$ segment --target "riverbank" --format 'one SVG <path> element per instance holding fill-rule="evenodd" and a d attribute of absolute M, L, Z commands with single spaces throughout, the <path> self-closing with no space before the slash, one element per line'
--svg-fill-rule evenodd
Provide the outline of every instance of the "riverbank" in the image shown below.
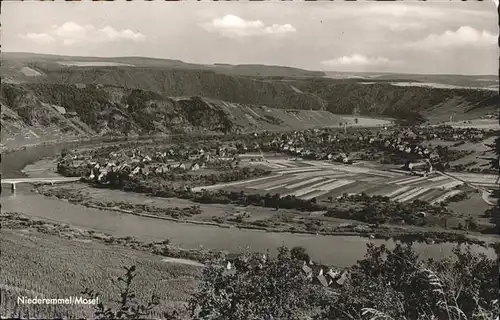
<path fill-rule="evenodd" d="M 274 233 L 284 233 L 329 236 L 358 236 L 371 239 L 398 240 L 408 242 L 441 243 L 446 242 L 455 242 L 486 246 L 486 241 L 480 239 L 480 234 L 470 236 L 463 232 L 452 230 L 443 230 L 413 226 L 373 225 L 350 220 L 323 218 L 321 212 L 306 213 L 293 210 L 277 210 L 252 206 L 242 207 L 234 205 L 210 205 L 200 204 L 187 200 L 172 198 L 157 198 L 141 194 L 129 193 L 117 190 L 97 189 L 82 183 L 71 183 L 62 185 L 52 186 L 45 185 L 36 187 L 34 191 L 44 196 L 53 198 L 94 209 L 112 211 L 144 217 L 183 223 L 224 228 L 232 228 L 258 230 Z"/>
<path fill-rule="evenodd" d="M 96 290 L 106 305 L 114 306 L 114 301 L 118 298 L 116 287 L 110 282 L 123 274 L 123 266 L 137 265 L 137 280 L 134 285 L 139 301 L 145 301 L 154 292 L 160 296 L 159 314 L 183 307 L 197 285 L 201 273 L 200 264 L 188 259 L 191 263 L 173 258 L 164 262 L 167 247 L 175 255 L 175 246 L 166 244 L 139 244 L 131 239 L 118 239 L 111 236 L 35 219 L 20 215 L 2 213 L 0 216 L 2 224 L 0 234 L 2 245 L 2 259 L 0 259 L 0 288 L 2 299 L 0 314 L 15 317 L 27 311 L 17 305 L 17 296 L 57 298 L 73 296 L 81 296 L 81 291 L 87 288 Z M 66 317 L 70 314 L 74 318 L 94 318 L 93 311 L 90 307 L 61 305 L 50 308 L 41 305 L 28 309 L 29 314 L 48 319 Z M 159 255 L 153 250 L 164 250 Z"/>
<path fill-rule="evenodd" d="M 146 243 L 162 241 L 168 238 L 180 248 L 191 249 L 208 249 L 236 253 L 248 250 L 255 252 L 263 252 L 268 251 L 273 255 L 277 253 L 277 248 L 283 245 L 290 247 L 300 246 L 305 248 L 310 255 L 312 259 L 321 263 L 341 267 L 347 267 L 354 264 L 365 255 L 368 242 L 377 245 L 385 245 L 389 248 L 395 247 L 395 240 L 371 239 L 363 237 L 344 235 L 331 236 L 311 234 L 294 234 L 287 232 L 268 232 L 260 230 L 234 228 L 221 228 L 212 226 L 183 223 L 107 210 L 90 208 L 57 199 L 53 199 L 31 192 L 27 185 L 18 186 L 16 194 L 11 194 L 7 189 L 2 194 L 2 212 L 20 212 L 29 217 L 36 218 L 73 226 L 77 228 L 110 234 L 117 238 L 132 237 Z M 419 243 L 415 242 L 413 246 L 422 259 L 432 258 L 439 259 L 451 256 L 456 244 L 451 242 L 436 244 Z M 471 245 L 472 250 L 477 253 L 483 253 L 491 257 L 495 257 L 495 250 L 476 245 Z M 485 241 L 484 237 L 477 240 Z"/>
<path fill-rule="evenodd" d="M 395 245 L 393 240 L 382 240 L 390 238 L 387 234 L 376 234 L 369 225 L 353 221 L 329 218 L 338 229 L 329 233 L 334 236 L 323 235 L 313 231 L 301 232 L 297 230 L 269 230 L 275 232 L 267 232 L 266 226 L 248 225 L 244 228 L 221 226 L 225 224 L 213 221 L 214 216 L 225 215 L 229 218 L 237 218 L 232 215 L 238 212 L 242 214 L 250 213 L 249 222 L 268 219 L 279 214 L 280 219 L 287 219 L 287 211 L 282 209 L 278 211 L 271 208 L 230 206 L 213 204 L 203 205 L 203 212 L 207 213 L 206 220 L 196 224 L 160 219 L 150 212 L 141 212 L 147 214 L 142 216 L 110 210 L 107 204 L 97 209 L 50 198 L 32 193 L 26 185 L 20 185 L 15 196 L 7 192 L 2 193 L 4 211 L 17 211 L 32 216 L 108 233 L 118 237 L 133 236 L 145 242 L 163 241 L 167 236 L 182 248 L 197 249 L 201 247 L 238 253 L 247 248 L 253 251 L 275 251 L 280 245 L 285 244 L 290 247 L 299 246 L 305 247 L 314 259 L 323 263 L 342 266 L 352 265 L 366 253 L 366 243 L 385 244 L 390 248 Z M 416 226 L 413 233 L 407 231 L 391 234 L 393 239 L 426 241 L 429 236 L 438 240 L 414 244 L 416 249 L 424 257 L 443 258 L 451 255 L 455 244 L 448 242 L 436 245 L 436 242 L 462 240 L 453 235 L 444 236 L 427 232 L 424 236 Z M 155 198 L 133 193 L 126 193 L 116 190 L 89 188 L 92 192 L 103 192 L 98 196 L 106 201 L 145 204 L 151 207 L 177 207 L 181 208 L 199 204 L 180 199 Z M 58 151 L 51 146 L 41 151 L 35 148 L 30 154 L 36 159 L 55 157 Z M 16 167 L 20 167 L 20 163 L 34 163 L 31 158 L 26 159 L 22 154 L 13 158 Z M 490 243 L 497 240 L 468 234 L 471 239 Z M 479 246 L 474 246 L 476 251 L 494 256 L 494 251 Z M 312 217 L 305 215 L 299 216 L 303 221 L 313 218 L 315 213 L 311 213 Z M 119 192 L 121 198 L 117 198 L 108 192 Z M 5 165 L 3 171 L 13 174 Z M 20 171 L 26 166 L 22 165 Z M 85 184 L 74 184 L 81 186 Z"/>
<path fill-rule="evenodd" d="M 194 266 L 197 263 L 204 263 L 218 256 L 221 252 L 198 249 L 184 249 L 171 244 L 169 238 L 163 241 L 149 242 L 144 242 L 129 236 L 125 237 L 116 237 L 110 234 L 93 230 L 78 228 L 70 225 L 53 222 L 44 219 L 34 218 L 15 212 L 2 212 L 0 215 L 0 220 L 2 228 L 15 230 L 16 229 L 28 230 L 28 233 L 35 231 L 38 233 L 50 235 L 69 240 L 77 240 L 85 243 L 96 242 L 103 244 L 114 246 L 115 245 L 136 250 L 142 251 L 161 256 L 176 259 L 183 259 L 192 261 Z"/>

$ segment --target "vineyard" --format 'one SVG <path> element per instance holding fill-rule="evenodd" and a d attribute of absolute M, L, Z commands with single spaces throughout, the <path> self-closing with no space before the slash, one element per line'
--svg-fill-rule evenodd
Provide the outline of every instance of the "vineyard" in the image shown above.
<path fill-rule="evenodd" d="M 161 257 L 117 246 L 107 246 L 93 242 L 61 239 L 50 235 L 30 234 L 29 239 L 23 231 L 1 230 L 2 252 L 0 282 L 0 291 L 1 295 L 0 314 L 3 318 L 21 317 L 43 319 L 54 318 L 77 319 L 93 317 L 91 306 L 73 305 L 34 305 L 24 306 L 17 305 L 17 297 L 21 296 L 53 299 L 84 296 L 81 292 L 86 288 L 95 289 L 106 304 L 113 306 L 115 297 L 117 291 L 111 280 L 122 274 L 124 265 L 139 264 L 141 271 L 133 288 L 140 293 L 137 300 L 144 301 L 154 292 L 162 297 L 157 315 L 179 307 L 187 298 L 189 293 L 195 286 L 194 277 L 198 274 L 197 267 L 162 262 Z"/>

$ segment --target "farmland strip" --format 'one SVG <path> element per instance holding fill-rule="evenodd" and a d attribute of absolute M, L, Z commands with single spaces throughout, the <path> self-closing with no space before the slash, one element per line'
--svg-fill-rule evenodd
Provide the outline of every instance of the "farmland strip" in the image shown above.
<path fill-rule="evenodd" d="M 327 181 L 323 181 L 314 185 L 307 187 L 308 188 L 299 189 L 293 192 L 289 193 L 291 195 L 298 196 L 303 195 L 312 191 L 316 188 L 327 183 L 329 183 L 336 180 L 337 179 L 328 179 Z"/>
<path fill-rule="evenodd" d="M 414 178 L 414 179 L 401 182 L 397 182 L 396 184 L 400 185 L 409 184 L 417 182 L 424 180 L 428 179 L 426 178 L 428 177 L 418 177 Z"/>
<path fill-rule="evenodd" d="M 280 176 L 280 178 L 272 181 L 254 185 L 247 185 L 247 187 L 254 189 L 262 189 L 270 187 L 292 181 L 302 179 L 302 177 L 293 175 L 294 176 Z"/>
<path fill-rule="evenodd" d="M 318 191 L 313 191 L 312 193 L 306 194 L 307 195 L 301 197 L 301 199 L 306 200 L 310 200 L 310 199 L 319 197 L 329 192 L 329 190 L 320 190 Z"/>
<path fill-rule="evenodd" d="M 387 183 L 391 183 L 392 185 L 392 183 L 397 184 L 403 182 L 410 181 L 416 178 L 412 176 L 413 177 L 406 177 L 401 179 L 400 177 L 400 179 L 392 180 L 387 181 Z"/>
<path fill-rule="evenodd" d="M 398 189 L 397 189 L 388 194 L 384 195 L 385 196 L 390 198 L 397 195 L 402 193 L 410 189 L 410 187 L 406 186 L 403 187 Z"/>
<path fill-rule="evenodd" d="M 303 181 L 290 185 L 286 186 L 287 189 L 293 189 L 307 184 L 310 183 L 318 181 L 324 179 L 324 177 L 315 177 L 308 180 Z"/>
<path fill-rule="evenodd" d="M 428 188 L 419 188 L 421 189 L 417 191 L 412 194 L 407 196 L 408 197 L 400 198 L 399 201 L 401 202 L 405 202 L 411 199 L 417 198 L 420 195 L 428 191 Z"/>
<path fill-rule="evenodd" d="M 435 182 L 443 180 L 449 178 L 446 176 L 439 176 L 437 177 L 431 178 L 428 180 Z"/>
<path fill-rule="evenodd" d="M 431 204 L 436 204 L 441 202 L 445 200 L 450 197 L 460 193 L 462 191 L 458 190 L 453 190 L 437 198 L 432 201 L 431 200 Z"/>
<path fill-rule="evenodd" d="M 332 185 L 328 186 L 323 186 L 319 188 L 319 190 L 323 190 L 330 191 L 341 187 L 347 185 L 354 183 L 356 181 L 350 180 L 339 180 L 337 184 Z"/>
<path fill-rule="evenodd" d="M 276 173 L 281 174 L 299 173 L 303 173 L 310 172 L 318 171 L 320 169 L 316 168 L 303 168 L 299 169 L 294 169 L 284 170 L 276 171 Z"/>
<path fill-rule="evenodd" d="M 281 188 L 287 185 L 288 184 L 279 184 L 281 185 L 274 186 L 267 188 L 263 189 L 266 191 L 268 191 L 276 189 Z"/>
<path fill-rule="evenodd" d="M 445 189 L 446 190 L 450 189 L 456 186 L 461 185 L 464 183 L 460 181 L 453 181 L 451 182 L 450 182 L 441 186 L 441 188 Z"/>
<path fill-rule="evenodd" d="M 400 200 L 405 198 L 416 193 L 422 189 L 424 188 L 419 187 L 421 188 L 413 188 L 408 191 L 404 192 L 404 193 L 397 196 L 391 199 L 394 201 L 400 201 Z"/>
<path fill-rule="evenodd" d="M 273 175 L 275 176 L 269 176 L 248 180 L 238 181 L 229 183 L 219 184 L 207 186 L 197 187 L 193 188 L 192 191 L 197 192 L 201 191 L 203 189 L 208 190 L 221 188 L 231 186 L 254 182 L 278 177 L 279 176 Z"/>

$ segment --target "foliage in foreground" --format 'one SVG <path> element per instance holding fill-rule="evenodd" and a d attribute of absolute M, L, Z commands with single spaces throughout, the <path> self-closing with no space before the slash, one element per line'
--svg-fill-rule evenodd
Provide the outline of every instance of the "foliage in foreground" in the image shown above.
<path fill-rule="evenodd" d="M 281 247 L 278 251 L 277 259 L 268 258 L 255 254 L 244 257 L 235 262 L 234 269 L 228 270 L 224 264 L 215 262 L 206 267 L 203 274 L 203 280 L 198 289 L 192 296 L 189 305 L 189 313 L 192 319 L 223 319 L 246 320 L 269 319 L 295 319 L 300 317 L 320 300 L 322 290 L 311 286 L 306 276 L 302 271 L 302 261 L 294 259 L 287 248 Z"/>
<path fill-rule="evenodd" d="M 281 319 L 349 320 L 353 319 L 444 320 L 494 320 L 500 313 L 499 305 L 498 260 L 471 253 L 470 248 L 454 250 L 455 257 L 439 261 L 430 260 L 420 261 L 411 246 L 398 244 L 392 251 L 383 246 L 368 245 L 367 255 L 350 269 L 350 277 L 342 287 L 324 288 L 311 282 L 302 271 L 303 258 L 308 256 L 304 250 L 279 248 L 277 258 L 253 254 L 245 255 L 237 260 L 230 270 L 222 260 L 215 260 L 205 266 L 200 286 L 192 295 L 185 313 L 185 318 L 200 320 L 232 319 L 236 320 Z M 119 316 L 123 319 L 138 318 L 137 308 L 129 308 L 124 303 L 120 312 L 102 312 L 107 309 L 101 305 L 97 310 L 103 320 Z M 162 317 L 170 319 L 181 319 L 177 314 Z M 154 304 L 148 304 L 148 310 L 154 309 Z M 126 290 L 121 292 L 121 297 L 125 295 Z"/>
<path fill-rule="evenodd" d="M 339 292 L 334 301 L 329 303 L 325 313 L 318 319 L 431 319 L 461 320 L 472 319 L 492 319 L 499 313 L 498 302 L 499 289 L 498 276 L 498 262 L 485 256 L 471 253 L 470 249 L 464 250 L 454 249 L 455 257 L 439 261 L 419 261 L 417 256 L 410 246 L 397 246 L 392 252 L 383 246 L 379 247 L 369 245 L 366 257 L 351 268 L 350 281 Z"/>
<path fill-rule="evenodd" d="M 141 304 L 137 301 L 135 293 L 131 286 L 132 282 L 136 276 L 135 272 L 136 268 L 134 265 L 130 267 L 123 267 L 126 271 L 125 275 L 113 280 L 113 284 L 117 286 L 119 293 L 118 308 L 113 308 L 104 305 L 101 300 L 95 307 L 94 319 L 146 319 L 150 318 L 153 311 L 160 304 L 159 297 L 154 293 L 146 304 Z M 99 293 L 87 288 L 81 292 L 90 299 L 99 299 Z M 173 319 L 174 315 L 164 314 L 163 317 Z"/>

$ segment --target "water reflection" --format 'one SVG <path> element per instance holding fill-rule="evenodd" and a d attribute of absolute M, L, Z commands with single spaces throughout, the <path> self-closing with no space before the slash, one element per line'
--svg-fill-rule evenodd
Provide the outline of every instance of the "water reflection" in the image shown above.
<path fill-rule="evenodd" d="M 131 236 L 144 241 L 156 241 L 168 238 L 185 248 L 197 248 L 201 247 L 225 250 L 236 252 L 248 247 L 252 250 L 258 251 L 269 250 L 274 253 L 277 247 L 284 244 L 290 247 L 295 246 L 304 246 L 313 258 L 324 263 L 342 266 L 351 265 L 363 257 L 366 251 L 366 244 L 372 242 L 378 245 L 385 244 L 390 248 L 394 248 L 395 242 L 377 239 L 371 240 L 354 236 L 330 236 L 300 235 L 284 233 L 272 233 L 261 231 L 219 228 L 215 227 L 178 223 L 168 221 L 142 217 L 110 211 L 103 211 L 84 207 L 30 193 L 28 185 L 20 185 L 14 195 L 9 189 L 2 193 L 2 211 L 16 211 L 32 216 L 39 217 L 80 227 L 110 233 L 116 236 Z M 443 258 L 452 254 L 454 244 L 445 243 L 432 245 L 422 244 L 415 244 L 415 248 L 420 255 L 425 258 Z M 494 257 L 494 250 L 475 246 L 472 250 Z"/>

